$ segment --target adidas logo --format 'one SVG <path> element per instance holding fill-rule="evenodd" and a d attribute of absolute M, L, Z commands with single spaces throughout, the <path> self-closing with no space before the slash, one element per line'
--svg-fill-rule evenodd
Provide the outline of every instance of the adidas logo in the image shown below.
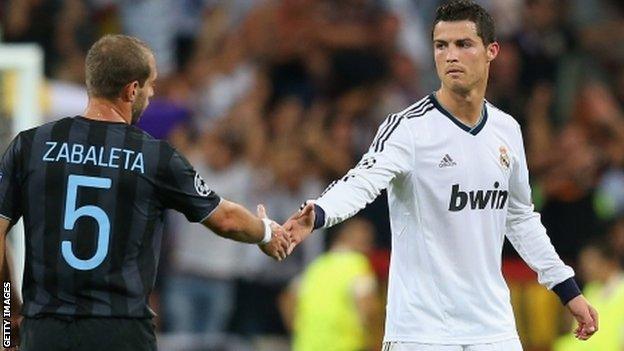
<path fill-rule="evenodd" d="M 439 168 L 449 167 L 457 165 L 457 163 L 447 154 L 445 154 L 439 165 Z"/>

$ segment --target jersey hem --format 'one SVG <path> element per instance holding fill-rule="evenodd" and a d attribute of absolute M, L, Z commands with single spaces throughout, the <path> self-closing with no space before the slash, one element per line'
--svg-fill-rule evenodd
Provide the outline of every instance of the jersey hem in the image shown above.
<path fill-rule="evenodd" d="M 431 338 L 409 335 L 395 335 L 385 336 L 383 342 L 408 342 L 443 345 L 468 345 L 501 342 L 519 338 L 517 332 L 511 333 L 499 334 L 487 337 L 473 337 L 455 338 L 451 337 L 437 338 Z"/>
<path fill-rule="evenodd" d="M 213 209 L 204 217 L 197 223 L 202 223 L 210 217 L 217 209 L 222 202 L 223 200 L 224 199 L 220 197 L 219 200 L 219 202 L 215 208 Z"/>

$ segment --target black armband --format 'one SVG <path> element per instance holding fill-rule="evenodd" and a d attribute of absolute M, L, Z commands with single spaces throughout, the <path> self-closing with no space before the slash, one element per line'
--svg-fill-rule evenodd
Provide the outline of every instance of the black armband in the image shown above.
<path fill-rule="evenodd" d="M 325 211 L 319 206 L 315 204 L 314 207 L 315 215 L 314 226 L 314 230 L 321 228 L 325 225 Z"/>
<path fill-rule="evenodd" d="M 569 301 L 578 296 L 581 295 L 581 291 L 573 277 L 571 277 L 556 285 L 551 290 L 556 293 L 559 297 L 564 306 L 569 302 Z"/>

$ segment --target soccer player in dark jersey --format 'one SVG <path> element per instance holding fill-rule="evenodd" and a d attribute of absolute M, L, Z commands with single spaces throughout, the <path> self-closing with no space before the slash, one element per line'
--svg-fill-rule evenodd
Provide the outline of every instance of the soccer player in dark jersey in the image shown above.
<path fill-rule="evenodd" d="M 183 213 L 189 221 L 202 223 L 220 236 L 242 242 L 257 243 L 266 254 L 278 260 L 285 258 L 290 240 L 281 227 L 267 218 L 260 205 L 257 218 L 241 206 L 221 198 L 211 189 L 183 156 L 165 142 L 154 139 L 134 126 L 152 96 L 157 75 L 154 55 L 143 42 L 129 36 L 113 35 L 104 37 L 93 45 L 86 58 L 86 81 L 90 101 L 83 116 L 67 118 L 22 132 L 14 139 L 4 155 L 0 167 L 0 263 L 4 259 L 5 235 L 20 217 L 24 219 L 26 244 L 21 333 L 21 350 L 33 351 L 76 350 L 156 350 L 153 321 L 154 314 L 148 306 L 148 297 L 153 287 L 161 243 L 164 209 L 174 209 Z"/>

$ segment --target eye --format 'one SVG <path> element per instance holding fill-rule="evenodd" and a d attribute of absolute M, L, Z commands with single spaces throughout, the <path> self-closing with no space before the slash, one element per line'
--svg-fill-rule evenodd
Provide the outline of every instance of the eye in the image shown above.
<path fill-rule="evenodd" d="M 436 49 L 441 49 L 445 47 L 445 44 L 441 43 L 436 43 L 435 46 Z"/>
<path fill-rule="evenodd" d="M 461 45 L 462 48 L 468 48 L 472 46 L 472 43 L 468 41 L 464 41 L 466 42 L 462 42 Z"/>

